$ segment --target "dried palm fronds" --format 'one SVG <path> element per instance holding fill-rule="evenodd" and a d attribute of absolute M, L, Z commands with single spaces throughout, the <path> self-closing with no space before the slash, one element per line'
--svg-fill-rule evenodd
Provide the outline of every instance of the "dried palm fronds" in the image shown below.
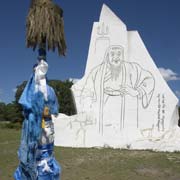
<path fill-rule="evenodd" d="M 37 47 L 40 48 L 44 47 L 46 51 L 46 47 L 49 50 L 55 51 L 57 47 L 59 55 L 65 55 L 66 47 L 66 45 L 64 33 L 63 10 L 57 5 L 52 2 L 52 0 L 31 0 L 31 4 L 29 12 L 27 17 L 26 24 L 26 44 L 28 48 L 33 48 L 34 51 Z"/>

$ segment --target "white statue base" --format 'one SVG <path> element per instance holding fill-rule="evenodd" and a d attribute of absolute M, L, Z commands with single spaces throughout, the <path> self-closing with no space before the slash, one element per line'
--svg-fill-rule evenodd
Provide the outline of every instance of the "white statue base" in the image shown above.
<path fill-rule="evenodd" d="M 146 129 L 142 130 L 138 129 L 124 129 L 121 133 L 117 134 L 114 132 L 110 131 L 106 135 L 102 136 L 97 132 L 96 127 L 92 126 L 91 123 L 87 123 L 85 114 L 81 114 L 72 116 L 67 116 L 63 114 L 59 114 L 59 116 L 53 119 L 55 130 L 55 146 L 69 147 L 80 148 L 89 148 L 93 147 L 98 148 L 109 148 L 107 147 L 118 149 L 129 149 L 144 150 L 165 151 L 172 152 L 176 151 L 180 151 L 180 145 L 179 141 L 180 137 L 180 130 L 178 126 L 175 126 L 170 129 L 160 133 L 159 131 L 153 131 L 153 129 Z"/>

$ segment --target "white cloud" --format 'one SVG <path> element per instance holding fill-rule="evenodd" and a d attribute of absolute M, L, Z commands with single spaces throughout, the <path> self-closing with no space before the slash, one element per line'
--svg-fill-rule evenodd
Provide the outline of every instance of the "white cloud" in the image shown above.
<path fill-rule="evenodd" d="M 68 80 L 73 82 L 73 84 L 77 83 L 80 79 L 74 78 L 68 78 L 70 79 Z"/>
<path fill-rule="evenodd" d="M 180 76 L 176 73 L 171 70 L 172 69 L 167 69 L 160 67 L 159 70 L 161 74 L 166 81 L 169 81 L 180 80 Z"/>
<path fill-rule="evenodd" d="M 12 89 L 13 93 L 16 93 L 17 89 L 18 88 L 14 88 Z"/>
<path fill-rule="evenodd" d="M 180 98 L 180 91 L 175 91 L 176 95 Z"/>

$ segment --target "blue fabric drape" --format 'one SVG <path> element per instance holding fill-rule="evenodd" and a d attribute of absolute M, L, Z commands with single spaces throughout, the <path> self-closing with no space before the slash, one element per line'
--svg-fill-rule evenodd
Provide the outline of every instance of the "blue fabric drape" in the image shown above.
<path fill-rule="evenodd" d="M 38 145 L 38 143 L 41 137 L 42 130 L 41 126 L 42 118 L 43 111 L 45 106 L 49 106 L 48 107 L 50 111 L 50 114 L 58 114 L 58 110 L 59 108 L 57 99 L 53 89 L 49 86 L 47 84 L 48 97 L 48 101 L 45 101 L 44 96 L 41 92 L 35 92 L 35 81 L 34 74 L 33 74 L 27 84 L 18 102 L 22 105 L 23 109 L 23 113 L 25 118 L 23 124 L 22 128 L 21 143 L 18 151 L 18 155 L 20 162 L 20 163 L 17 169 L 14 174 L 14 176 L 15 180 L 40 180 L 40 177 L 38 177 L 38 171 L 36 156 Z M 47 179 L 48 180 L 54 180 L 59 179 L 59 175 L 60 174 L 56 173 L 55 174 L 57 178 Z M 51 164 L 56 163 L 53 159 Z"/>

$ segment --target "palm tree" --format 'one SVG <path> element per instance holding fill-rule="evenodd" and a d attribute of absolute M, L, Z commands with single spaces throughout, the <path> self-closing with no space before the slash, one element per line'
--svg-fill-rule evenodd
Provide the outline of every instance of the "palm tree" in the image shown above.
<path fill-rule="evenodd" d="M 59 56 L 60 55 L 65 55 L 66 47 L 66 45 L 64 33 L 63 10 L 51 0 L 31 0 L 31 3 L 28 15 L 26 21 L 26 46 L 29 48 L 33 48 L 34 51 L 37 48 L 39 48 L 39 58 L 46 58 L 46 50 L 50 50 L 55 51 L 57 48 Z"/>

